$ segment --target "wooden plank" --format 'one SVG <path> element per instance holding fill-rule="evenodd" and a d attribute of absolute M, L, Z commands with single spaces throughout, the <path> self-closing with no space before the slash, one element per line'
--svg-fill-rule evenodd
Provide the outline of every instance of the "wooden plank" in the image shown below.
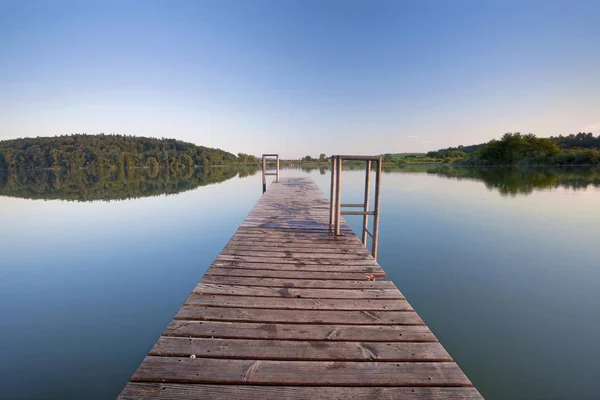
<path fill-rule="evenodd" d="M 351 272 L 368 274 L 369 273 L 384 273 L 383 269 L 378 265 L 351 265 L 329 264 L 311 264 L 303 262 L 289 263 L 281 264 L 283 263 L 246 262 L 238 261 L 215 261 L 210 268 L 217 267 L 235 268 L 246 269 L 273 270 L 280 271 L 297 271 L 332 272 Z"/>
<path fill-rule="evenodd" d="M 173 320 L 162 335 L 167 336 L 192 337 L 206 337 L 238 339 L 268 339 L 291 340 L 363 341 L 382 342 L 436 342 L 437 340 L 429 328 L 423 325 L 340 325 L 286 324 L 264 323 L 247 323 L 216 321 L 195 321 Z"/>
<path fill-rule="evenodd" d="M 241 236 L 258 237 L 263 236 L 285 238 L 291 240 L 295 239 L 340 241 L 344 239 L 348 241 L 358 241 L 358 238 L 354 235 L 350 229 L 343 230 L 341 236 L 334 236 L 330 234 L 328 225 L 326 229 L 315 231 L 305 232 L 299 229 L 263 228 L 253 227 L 253 228 L 241 226 L 235 234 L 237 236 Z"/>
<path fill-rule="evenodd" d="M 220 254 L 220 256 L 230 255 L 231 256 L 238 256 L 242 257 L 246 256 L 272 258 L 290 258 L 301 259 L 303 258 L 325 260 L 333 259 L 340 260 L 344 263 L 347 261 L 360 261 L 361 263 L 365 260 L 374 261 L 370 254 L 362 250 L 354 252 L 346 252 L 346 253 L 339 251 L 335 253 L 300 252 L 287 251 L 258 251 L 236 250 L 225 248 Z"/>
<path fill-rule="evenodd" d="M 332 253 L 337 252 L 344 252 L 355 251 L 357 247 L 356 243 L 349 243 L 345 244 L 341 242 L 338 243 L 334 242 L 319 242 L 315 241 L 309 242 L 299 242 L 289 241 L 292 243 L 277 241 L 273 241 L 253 239 L 249 240 L 240 240 L 237 238 L 232 238 L 228 243 L 225 248 L 251 249 L 268 251 L 274 249 L 289 250 L 302 252 L 303 251 L 309 251 L 314 248 L 320 252 L 328 252 Z M 365 247 L 361 249 L 367 251 Z"/>
<path fill-rule="evenodd" d="M 222 267 L 213 267 L 206 271 L 205 276 L 221 276 L 244 277 L 258 277 L 269 278 L 292 279 L 310 279 L 333 280 L 358 280 L 365 279 L 365 275 L 371 272 L 328 272 L 320 271 L 316 274 L 315 271 L 302 271 L 297 269 L 293 270 L 265 269 L 236 268 Z"/>
<path fill-rule="evenodd" d="M 363 275 L 362 280 L 348 281 L 342 281 L 303 279 L 285 279 L 263 278 L 239 277 L 217 276 L 204 276 L 200 282 L 204 283 L 228 285 L 251 286 L 263 287 L 294 288 L 349 289 L 396 289 L 395 285 L 389 281 L 367 281 Z"/>
<path fill-rule="evenodd" d="M 267 297 L 241 296 L 201 295 L 196 295 L 192 294 L 186 300 L 184 304 L 198 306 L 235 307 L 243 308 L 284 309 L 292 310 L 296 309 L 315 310 L 370 310 L 393 311 L 408 311 L 413 310 L 409 303 L 405 300 L 396 299 L 390 300 L 379 300 L 375 301 L 367 300 L 329 299 L 317 299 L 285 298 L 275 299 Z"/>
<path fill-rule="evenodd" d="M 329 232 L 329 226 L 325 224 L 321 227 L 317 229 L 303 229 L 300 227 L 293 228 L 295 227 L 263 226 L 248 227 L 242 224 L 237 234 L 241 235 L 245 234 L 254 235 L 268 235 L 273 237 L 302 238 L 310 239 L 315 238 L 327 238 L 331 236 Z M 349 228 L 341 228 L 341 235 L 349 237 L 355 237 L 353 231 Z"/>
<path fill-rule="evenodd" d="M 206 358 L 241 359 L 279 360 L 322 361 L 410 361 L 449 362 L 453 360 L 440 344 L 435 342 L 428 343 L 396 342 L 347 342 L 313 341 L 259 340 L 235 339 L 161 337 L 148 354 L 152 356 L 187 357 L 192 356 Z"/>
<path fill-rule="evenodd" d="M 471 386 L 470 382 L 455 363 L 421 362 L 353 362 L 337 361 L 333 362 L 297 361 L 239 360 L 179 357 L 163 357 L 147 356 L 133 376 L 130 381 L 153 382 L 168 382 L 179 383 L 183 382 L 241 384 L 295 385 L 354 386 Z"/>
<path fill-rule="evenodd" d="M 338 265 L 342 264 L 350 266 L 352 265 L 357 266 L 370 265 L 376 267 L 379 265 L 372 259 L 346 259 L 342 257 L 334 258 L 323 258 L 316 256 L 299 256 L 284 258 L 278 257 L 258 256 L 236 255 L 219 254 L 216 259 L 218 261 L 231 261 L 248 262 L 297 264 L 300 263 L 324 265 Z"/>
<path fill-rule="evenodd" d="M 342 221 L 343 236 L 331 236 L 329 230 L 329 202 L 315 184 L 307 179 L 283 179 L 279 183 L 273 184 L 249 214 L 184 304 L 132 378 L 120 398 L 230 398 L 235 394 L 249 399 L 290 398 L 306 399 L 399 398 L 431 399 L 481 398 L 466 377 L 391 281 L 366 281 L 366 274 L 385 274 L 349 227 Z"/>
<path fill-rule="evenodd" d="M 232 295 L 285 298 L 293 297 L 298 298 L 336 299 L 404 299 L 403 295 L 396 289 L 319 289 L 297 288 L 285 288 L 256 287 L 199 283 L 192 293 L 199 294 L 222 295 Z"/>
<path fill-rule="evenodd" d="M 183 305 L 173 319 L 184 320 L 227 321 L 297 324 L 336 324 L 359 325 L 423 325 L 421 318 L 413 311 L 377 311 L 355 310 L 296 310 L 292 312 L 282 309 L 259 309 L 249 308 L 215 307 L 193 306 Z"/>
<path fill-rule="evenodd" d="M 228 254 L 239 252 L 249 252 L 247 251 L 259 252 L 263 254 L 269 253 L 271 254 L 284 253 L 287 255 L 289 251 L 291 254 L 298 253 L 327 254 L 355 254 L 361 256 L 361 257 L 370 256 L 370 254 L 366 248 L 362 247 L 358 248 L 354 245 L 343 248 L 339 245 L 328 245 L 324 247 L 320 247 L 313 244 L 305 247 L 293 245 L 281 246 L 266 246 L 259 244 L 247 244 L 233 243 L 229 242 L 224 249 Z"/>
<path fill-rule="evenodd" d="M 302 244 L 306 245 L 313 244 L 324 244 L 332 246 L 354 246 L 361 243 L 356 236 L 352 236 L 348 235 L 344 236 L 318 235 L 304 235 L 304 238 L 296 236 L 292 237 L 286 237 L 282 238 L 277 235 L 271 235 L 271 233 L 252 234 L 248 233 L 243 233 L 238 231 L 231 239 L 236 242 L 262 242 L 272 244 L 281 244 L 286 245 L 295 244 Z"/>
<path fill-rule="evenodd" d="M 481 400 L 481 396 L 475 388 L 471 387 L 321 387 L 299 386 L 270 386 L 236 385 L 186 384 L 137 382 L 129 382 L 119 397 L 119 400 L 169 400 L 178 399 L 185 400 L 208 399 L 215 400 L 248 399 L 275 400 L 337 400 L 341 399 L 362 400 L 370 400 L 374 399 L 385 400 Z"/>
<path fill-rule="evenodd" d="M 344 243 L 348 244 L 353 243 L 360 243 L 357 237 L 349 232 L 342 236 L 334 236 L 330 235 L 329 231 L 317 232 L 303 232 L 298 230 L 286 232 L 278 229 L 264 230 L 257 231 L 237 231 L 235 234 L 235 238 L 240 240 L 249 239 L 258 239 L 274 241 L 322 242 L 335 243 Z"/>

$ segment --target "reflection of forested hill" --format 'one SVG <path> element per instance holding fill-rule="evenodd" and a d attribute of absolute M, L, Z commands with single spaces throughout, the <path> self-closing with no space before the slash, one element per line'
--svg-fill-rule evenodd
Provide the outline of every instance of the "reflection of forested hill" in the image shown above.
<path fill-rule="evenodd" d="M 42 170 L 28 170 L 0 171 L 0 196 L 5 196 L 32 199 L 57 199 L 73 201 L 120 200 L 152 196 L 174 194 L 194 189 L 198 187 L 225 181 L 234 177 L 252 175 L 256 173 L 256 168 L 215 167 L 195 170 L 174 170 L 162 171 L 153 176 L 149 169 L 128 169 L 110 170 L 106 169 L 90 170 L 86 169 Z"/>
<path fill-rule="evenodd" d="M 466 179 L 484 182 L 489 189 L 497 190 L 503 195 L 510 195 L 529 194 L 536 190 L 562 187 L 575 190 L 586 188 L 590 185 L 600 188 L 600 169 L 594 168 L 552 168 L 548 169 L 528 168 L 523 169 L 517 168 L 487 167 L 457 168 L 453 167 L 436 167 L 427 169 L 427 173 L 460 180 Z"/>

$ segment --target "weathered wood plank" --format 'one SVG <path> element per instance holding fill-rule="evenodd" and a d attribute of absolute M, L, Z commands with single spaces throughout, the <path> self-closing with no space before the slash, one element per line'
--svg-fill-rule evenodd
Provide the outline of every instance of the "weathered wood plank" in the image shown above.
<path fill-rule="evenodd" d="M 221 358 L 273 360 L 330 361 L 428 361 L 449 362 L 453 360 L 439 343 L 381 342 L 353 342 L 307 341 L 261 340 L 198 338 L 161 337 L 148 354 L 152 356 L 186 357 Z"/>
<path fill-rule="evenodd" d="M 380 325 L 423 325 L 421 318 L 413 311 L 393 311 L 339 310 L 296 310 L 292 312 L 280 309 L 266 309 L 219 307 L 189 306 L 184 304 L 174 318 L 180 320 L 232 321 L 247 322 L 278 323 L 299 324 L 304 323 L 317 324 Z"/>
<path fill-rule="evenodd" d="M 394 341 L 403 342 L 436 342 L 437 340 L 429 328 L 423 325 L 339 325 L 333 324 L 325 325 L 303 324 L 253 323 L 248 323 L 217 321 L 197 321 L 173 320 L 162 335 L 166 336 L 199 337 L 262 339 L 297 340 L 359 341 L 390 342 Z"/>
<path fill-rule="evenodd" d="M 360 261 L 361 263 L 365 260 L 374 261 L 371 255 L 361 249 L 356 252 L 346 252 L 346 253 L 339 251 L 336 253 L 298 252 L 288 251 L 258 251 L 234 250 L 225 248 L 220 254 L 220 256 L 230 255 L 243 257 L 248 256 L 266 258 L 283 258 L 290 259 L 288 258 L 300 259 L 304 258 L 326 260 L 332 259 L 348 261 Z"/>
<path fill-rule="evenodd" d="M 338 246 L 341 248 L 346 248 L 362 246 L 362 243 L 356 238 L 351 239 L 337 238 L 330 236 L 319 238 L 301 238 L 275 237 L 268 234 L 246 235 L 236 235 L 231 238 L 237 243 L 249 243 L 253 244 L 258 243 L 268 246 L 277 244 L 278 245 L 286 245 L 303 247 L 310 246 L 315 246 L 335 248 Z"/>
<path fill-rule="evenodd" d="M 265 246 L 256 243 L 252 244 L 230 243 L 223 249 L 229 254 L 234 254 L 240 252 L 249 252 L 249 251 L 272 255 L 281 253 L 288 254 L 304 253 L 315 254 L 326 254 L 331 255 L 336 254 L 357 255 L 361 258 L 371 255 L 365 247 L 358 248 L 354 245 L 343 248 L 339 246 L 326 245 L 325 247 L 320 247 L 315 244 L 303 247 L 294 245 L 282 246 Z"/>
<path fill-rule="evenodd" d="M 478 400 L 483 399 L 474 387 L 327 387 L 231 385 L 188 384 L 130 382 L 119 396 L 119 400 L 172 400 L 176 399 L 185 400 L 209 399 L 214 400 L 248 399 L 275 400 L 338 400 L 342 399 L 361 400 L 395 400 L 399 399 L 408 400 Z"/>
<path fill-rule="evenodd" d="M 209 276 L 202 277 L 201 283 L 243 286 L 274 287 L 283 288 L 307 288 L 336 289 L 393 289 L 397 290 L 394 284 L 389 281 L 367 281 L 363 275 L 362 280 L 350 281 L 342 281 L 303 279 L 285 279 L 263 278 L 239 277 Z"/>
<path fill-rule="evenodd" d="M 305 241 L 302 242 L 286 241 L 287 242 L 262 240 L 255 239 L 243 240 L 233 237 L 224 248 L 234 248 L 245 249 L 266 250 L 276 249 L 298 251 L 310 251 L 314 249 L 320 252 L 331 252 L 329 253 L 356 251 L 357 247 L 356 243 L 349 243 L 345 244 L 341 242 L 323 242 L 313 241 L 309 242 Z M 361 249 L 367 251 L 365 247 Z"/>
<path fill-rule="evenodd" d="M 216 259 L 218 261 L 231 261 L 250 262 L 273 263 L 286 263 L 295 264 L 302 263 L 324 265 L 338 265 L 342 264 L 347 265 L 366 265 L 379 266 L 373 259 L 346 259 L 342 257 L 332 258 L 322 258 L 318 256 L 312 256 L 308 255 L 298 256 L 299 252 L 293 257 L 271 257 L 267 255 L 263 256 L 235 255 L 219 254 Z"/>
<path fill-rule="evenodd" d="M 310 279 L 333 280 L 357 280 L 366 279 L 365 275 L 372 272 L 330 272 L 320 271 L 316 274 L 315 271 L 300 271 L 297 269 L 292 270 L 243 268 L 223 267 L 213 267 L 206 271 L 205 276 L 221 276 L 244 277 L 259 277 L 268 278 L 291 279 Z"/>
<path fill-rule="evenodd" d="M 269 308 L 293 310 L 297 309 L 314 310 L 370 310 L 393 311 L 409 311 L 413 310 L 409 303 L 405 300 L 400 299 L 371 301 L 373 300 L 325 299 L 280 298 L 276 299 L 268 297 L 240 296 L 206 295 L 196 295 L 192 294 L 185 301 L 185 305 L 227 307 L 252 308 L 260 308 L 267 309 Z"/>
<path fill-rule="evenodd" d="M 147 356 L 133 376 L 131 381 L 151 382 L 170 382 L 177 383 L 184 382 L 238 384 L 300 385 L 349 386 L 472 386 L 470 382 L 455 363 L 421 362 L 352 362 L 338 361 L 334 362 L 294 361 L 237 360 L 202 358 L 166 357 Z"/>
<path fill-rule="evenodd" d="M 383 269 L 378 265 L 352 265 L 330 264 L 313 264 L 304 262 L 288 263 L 283 264 L 274 262 L 273 263 L 257 262 L 227 261 L 215 261 L 210 268 L 217 267 L 251 269 L 285 271 L 300 271 L 331 272 L 356 272 L 368 274 L 369 273 L 384 273 Z"/>
<path fill-rule="evenodd" d="M 336 299 L 404 299 L 403 295 L 396 289 L 320 289 L 298 288 L 289 288 L 285 287 L 281 288 L 241 286 L 203 283 L 199 283 L 192 293 L 198 294 L 225 295 L 232 295 L 286 298 L 292 297 L 299 298 Z"/>
<path fill-rule="evenodd" d="M 395 398 L 426 399 L 481 398 L 429 329 L 394 285 L 386 281 L 368 282 L 366 274 L 385 274 L 346 223 L 342 221 L 343 236 L 331 236 L 329 230 L 329 202 L 310 179 L 284 179 L 269 188 L 216 259 L 134 375 L 119 398 L 230 398 L 235 395 L 250 399 L 288 398 L 307 399 Z"/>

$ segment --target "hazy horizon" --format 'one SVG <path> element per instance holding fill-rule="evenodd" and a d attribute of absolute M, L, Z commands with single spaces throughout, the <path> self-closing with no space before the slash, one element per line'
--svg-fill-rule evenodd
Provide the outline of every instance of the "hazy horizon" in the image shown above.
<path fill-rule="evenodd" d="M 583 132 L 600 133 L 600 51 L 600 3 L 592 1 L 493 1 L 431 2 L 239 1 L 146 1 L 87 3 L 72 1 L 6 1 L 0 4 L 0 124 L 0 140 L 77 133 L 98 133 L 173 138 L 236 153 L 259 154 L 278 151 L 284 158 L 297 158 L 307 154 L 424 152 L 452 146 L 482 143 L 511 131 L 547 136 Z"/>

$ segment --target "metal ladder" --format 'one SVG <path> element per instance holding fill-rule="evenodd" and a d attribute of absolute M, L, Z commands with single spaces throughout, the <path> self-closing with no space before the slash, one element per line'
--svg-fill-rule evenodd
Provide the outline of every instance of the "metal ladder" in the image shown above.
<path fill-rule="evenodd" d="M 266 191 L 266 176 L 271 175 L 277 176 L 276 177 L 275 182 L 279 183 L 279 170 L 280 172 L 279 163 L 279 155 L 277 154 L 263 154 L 262 157 L 262 179 L 263 195 Z M 267 158 L 269 157 L 275 157 L 276 163 L 276 172 L 267 173 Z"/>
<path fill-rule="evenodd" d="M 380 193 L 382 162 L 380 156 L 335 155 L 331 157 L 331 182 L 329 228 L 330 235 L 341 236 L 340 229 L 341 215 L 363 215 L 363 225 L 361 239 L 364 246 L 367 247 L 367 235 L 371 236 L 372 242 L 371 254 L 376 260 L 378 248 L 379 213 L 380 201 Z M 364 204 L 341 204 L 341 186 L 342 164 L 344 160 L 349 161 L 366 161 Z M 374 210 L 369 212 L 370 176 L 373 161 L 376 165 L 375 184 L 375 193 Z M 368 219 L 370 215 L 374 217 L 373 232 L 368 231 Z M 342 207 L 358 208 L 362 208 L 362 211 L 342 211 Z"/>

